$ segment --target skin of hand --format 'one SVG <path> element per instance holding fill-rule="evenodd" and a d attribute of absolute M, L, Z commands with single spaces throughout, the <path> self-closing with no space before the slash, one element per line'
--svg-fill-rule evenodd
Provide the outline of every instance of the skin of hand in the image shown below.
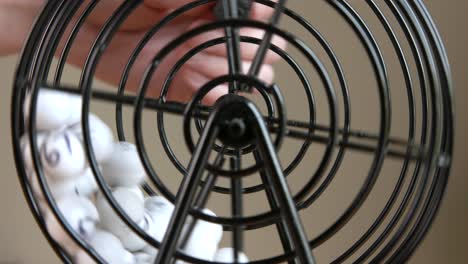
<path fill-rule="evenodd" d="M 101 58 L 96 71 L 97 78 L 113 85 L 118 84 L 126 64 L 132 52 L 146 32 L 156 23 L 172 11 L 193 0 L 145 0 L 134 11 L 121 26 Z M 207 49 L 197 55 L 185 64 L 174 79 L 166 99 L 187 102 L 203 84 L 214 78 L 229 73 L 226 45 L 222 44 Z M 154 56 L 168 43 L 187 31 L 196 27 L 215 20 L 213 12 L 214 4 L 209 4 L 197 8 L 181 16 L 167 25 L 153 37 L 140 53 L 130 73 L 126 87 L 128 91 L 137 92 L 144 73 Z M 0 30 L 9 36 L 2 37 L 7 41 L 0 45 L 0 56 L 18 52 L 32 24 L 44 1 L 40 0 L 0 0 Z M 88 19 L 81 29 L 73 46 L 67 62 L 78 67 L 83 67 L 93 43 L 104 23 L 123 1 L 109 0 L 102 0 L 97 5 Z M 220 29 L 202 34 L 189 40 L 175 50 L 163 60 L 151 80 L 147 96 L 155 97 L 159 96 L 162 84 L 167 74 L 176 61 L 189 50 L 209 40 L 224 36 L 224 30 Z M 270 51 L 265 58 L 265 62 L 258 77 L 267 83 L 271 83 L 274 77 L 273 63 L 280 58 Z M 241 43 L 241 54 L 243 73 L 247 72 L 256 53 L 257 45 Z M 250 18 L 256 20 L 267 22 L 273 11 L 271 8 L 255 3 L 252 8 Z M 204 98 L 204 103 L 211 104 L 218 98 L 227 92 L 227 84 L 217 87 Z M 264 33 L 261 29 L 241 28 L 239 34 L 261 39 Z M 274 37 L 273 43 L 282 48 L 286 48 L 286 42 L 282 38 Z M 15 28 L 12 38 L 8 29 Z M 82 6 L 82 10 L 87 4 L 91 0 L 86 0 Z M 64 44 L 61 43 L 57 55 Z M 74 23 L 67 27 L 70 29 Z"/>

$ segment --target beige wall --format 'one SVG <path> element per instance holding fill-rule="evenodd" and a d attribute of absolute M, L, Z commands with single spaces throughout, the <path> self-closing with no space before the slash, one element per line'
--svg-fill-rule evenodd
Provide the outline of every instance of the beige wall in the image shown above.
<path fill-rule="evenodd" d="M 468 106 L 464 104 L 468 96 L 468 92 L 464 85 L 468 82 L 466 70 L 468 39 L 466 35 L 467 19 L 465 18 L 468 5 L 465 1 L 454 1 L 431 0 L 426 1 L 441 31 L 448 49 L 456 87 L 457 127 L 455 156 L 452 175 L 448 191 L 439 215 L 427 238 L 412 259 L 410 263 L 463 263 L 468 261 L 468 255 L 466 245 L 468 215 L 465 204 L 468 200 L 465 190 L 468 186 L 465 176 L 468 169 L 468 161 L 466 157 L 468 142 L 465 137 L 465 133 L 468 129 L 465 114 L 468 114 Z M 16 57 L 0 58 L 0 82 L 3 87 L 0 91 L 0 165 L 0 174 L 2 178 L 0 188 L 0 263 L 58 263 L 57 259 L 46 243 L 28 210 L 18 183 L 12 157 L 9 121 L 11 88 L 12 78 L 16 62 Z M 344 60 L 359 59 L 359 51 L 349 47 L 352 43 L 340 42 L 337 36 L 337 45 L 345 51 L 342 55 Z M 257 252 L 260 257 L 272 250 L 277 249 L 277 245 L 266 245 L 262 239 L 257 237 L 252 240 L 257 241 L 256 246 L 248 251 Z M 304 215 L 305 221 L 308 228 L 326 227 L 327 217 Z M 313 19 L 334 23 L 334 21 L 319 9 L 310 8 L 310 12 L 303 11 Z M 363 79 L 362 75 L 355 76 L 348 72 L 350 83 L 358 85 Z M 329 255 L 333 255 L 333 250 L 328 249 L 319 252 L 319 259 L 326 260 Z M 335 200 L 330 201 L 324 200 L 319 206 L 328 206 L 330 211 L 334 211 L 333 207 Z M 368 125 L 373 116 L 368 118 L 357 118 L 356 122 Z M 349 167 L 350 174 L 358 174 L 360 168 Z M 343 186 L 334 190 L 341 192 L 346 196 L 346 190 Z M 286 73 L 280 71 L 280 77 L 287 81 Z M 299 2 L 291 1 L 293 5 L 303 5 L 305 0 Z M 365 113 L 366 109 L 360 109 L 358 105 L 355 110 Z M 340 183 L 347 187 L 350 182 L 344 181 Z M 340 34 L 335 34 L 339 36 L 346 36 L 344 32 Z M 373 97 L 372 93 L 364 96 Z M 360 224 L 354 223 L 357 229 Z M 352 0 L 353 4 L 359 0 Z"/>

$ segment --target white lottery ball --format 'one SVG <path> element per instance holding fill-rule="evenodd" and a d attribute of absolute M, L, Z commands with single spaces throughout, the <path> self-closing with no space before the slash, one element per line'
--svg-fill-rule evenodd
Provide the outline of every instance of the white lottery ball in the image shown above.
<path fill-rule="evenodd" d="M 210 261 L 212 261 L 216 252 L 218 248 L 218 245 L 222 237 L 222 227 L 223 226 L 200 220 L 197 221 L 184 249 L 183 249 L 185 253 L 193 257 Z M 207 209 L 204 209 L 203 212 L 207 214 L 215 216 L 213 212 Z M 185 227 L 189 226 L 192 219 L 189 219 Z M 178 261 L 177 264 L 183 264 L 186 262 Z M 201 240 L 204 243 L 200 243 Z"/>
<path fill-rule="evenodd" d="M 86 166 L 86 157 L 80 141 L 74 134 L 66 130 L 60 130 L 49 135 L 44 142 L 41 152 L 41 159 L 43 167 L 47 174 L 57 181 L 75 178 L 83 173 Z"/>
<path fill-rule="evenodd" d="M 145 252 L 136 252 L 138 253 L 134 253 L 134 256 L 137 264 L 153 264 L 155 260 L 156 255 L 152 255 Z"/>
<path fill-rule="evenodd" d="M 114 187 L 121 186 L 131 187 L 137 185 L 139 185 L 143 182 L 146 175 L 144 168 L 137 151 L 135 145 L 125 142 L 118 142 L 114 144 L 112 152 L 108 159 L 102 163 L 103 171 L 103 176 L 109 185 Z"/>
<path fill-rule="evenodd" d="M 68 224 L 81 238 L 88 239 L 94 235 L 96 229 L 96 225 L 99 220 L 99 215 L 93 203 L 89 200 L 83 197 L 73 196 L 74 195 L 57 200 L 57 206 Z M 74 253 L 76 246 L 74 242 L 58 221 L 58 220 L 49 209 L 45 214 L 46 225 L 49 232 L 54 239 L 71 251 L 70 253 Z"/>
<path fill-rule="evenodd" d="M 87 168 L 83 174 L 74 180 L 72 181 L 73 185 L 73 189 L 76 194 L 80 196 L 88 197 L 92 195 L 97 192 L 98 188 L 99 188 L 94 175 L 93 171 L 89 168 Z"/>
<path fill-rule="evenodd" d="M 125 232 L 120 232 L 120 236 L 119 237 L 121 240 L 125 248 L 130 251 L 135 252 L 133 251 L 138 251 L 142 249 L 147 245 L 146 241 L 139 237 L 139 235 L 135 233 L 128 228 Z M 139 223 L 140 228 L 144 228 L 144 225 L 141 223 Z"/>
<path fill-rule="evenodd" d="M 150 217 L 149 224 L 148 233 L 156 240 L 161 242 L 163 239 L 170 221 L 174 208 L 172 204 L 164 198 L 159 196 L 151 197 L 146 198 L 145 203 L 146 214 Z"/>
<path fill-rule="evenodd" d="M 84 173 L 76 178 L 71 179 L 63 181 L 47 181 L 48 186 L 51 193 L 56 200 L 63 197 L 72 195 L 76 195 L 84 197 L 89 197 L 93 195 L 98 190 L 98 186 L 95 180 L 94 175 L 91 169 L 87 168 Z M 38 179 L 35 173 L 29 178 L 34 192 L 37 198 L 41 199 L 45 199 L 40 188 Z"/>
<path fill-rule="evenodd" d="M 92 144 L 93 152 L 97 161 L 102 162 L 106 160 L 110 156 L 113 149 L 114 144 L 114 140 L 113 131 L 107 126 L 105 122 L 100 119 L 97 115 L 90 113 L 88 121 L 89 121 L 89 125 L 90 139 Z M 71 131 L 79 138 L 84 146 L 84 139 L 81 121 L 69 127 L 70 132 Z"/>
<path fill-rule="evenodd" d="M 75 101 L 82 99 L 77 96 L 57 91 L 42 89 L 38 92 L 36 112 L 36 126 L 38 130 L 49 131 L 61 128 L 61 127 L 70 125 L 77 122 L 81 119 L 80 113 L 81 109 Z M 24 107 L 25 119 L 28 122 L 30 111 L 32 95 L 31 93 L 26 96 Z M 73 99 L 74 97 L 80 99 Z"/>
<path fill-rule="evenodd" d="M 115 189 L 125 189 L 133 193 L 138 197 L 139 197 L 143 204 L 144 204 L 145 199 L 144 194 L 140 187 L 138 186 L 135 186 L 131 187 L 119 187 Z"/>
<path fill-rule="evenodd" d="M 188 243 L 196 244 L 199 240 L 209 241 L 210 243 L 219 244 L 222 238 L 223 232 L 222 225 L 217 224 L 201 220 L 197 220 L 197 223 L 196 223 Z M 212 216 L 216 216 L 214 212 L 213 212 L 208 209 L 203 209 L 204 213 Z"/>
<path fill-rule="evenodd" d="M 134 192 L 127 188 L 118 187 L 113 190 L 112 193 L 116 201 L 132 220 L 136 222 L 143 220 L 144 214 L 144 206 L 139 196 L 134 193 Z M 100 194 L 96 202 L 96 205 L 102 217 L 102 224 L 108 227 L 115 223 L 116 218 L 119 218 L 111 206 L 106 199 L 103 194 Z"/>
<path fill-rule="evenodd" d="M 32 149 L 28 132 L 21 137 L 20 141 L 20 145 L 22 153 L 24 163 L 26 171 L 28 175 L 34 170 L 34 166 L 32 156 Z M 37 137 L 36 140 L 38 152 L 38 157 L 40 157 L 40 152 L 47 135 L 46 133 L 37 133 Z"/>
<path fill-rule="evenodd" d="M 169 201 L 165 198 L 161 196 L 152 196 L 146 198 L 144 204 L 146 210 L 152 212 L 158 212 L 162 211 L 169 212 L 170 215 L 174 209 L 174 205 Z"/>
<path fill-rule="evenodd" d="M 70 109 L 73 109 L 73 111 L 71 111 L 70 120 L 76 120 L 79 122 L 82 118 L 82 105 L 83 101 L 81 96 L 77 95 L 70 94 L 69 96 L 70 96 L 69 102 L 70 104 Z M 69 124 L 74 124 L 72 123 L 71 123 Z"/>
<path fill-rule="evenodd" d="M 214 259 L 214 261 L 218 262 L 233 263 L 235 262 L 234 253 L 234 252 L 233 248 L 220 248 L 216 253 Z M 242 252 L 238 252 L 238 262 L 241 263 L 245 263 L 249 262 L 249 260 L 247 256 Z"/>
<path fill-rule="evenodd" d="M 117 237 L 110 233 L 104 231 L 98 230 L 91 238 L 87 240 L 88 244 L 108 263 L 123 264 L 137 264 L 135 257 L 128 251 L 124 248 L 121 242 Z M 94 263 L 90 256 L 84 251 L 79 251 L 75 257 L 75 262 L 78 264 L 83 264 Z"/>
<path fill-rule="evenodd" d="M 51 189 L 55 197 L 63 197 L 71 194 L 75 194 L 79 196 L 88 197 L 95 193 L 98 189 L 97 183 L 95 180 L 94 175 L 91 169 L 87 168 L 84 173 L 76 178 L 66 181 L 59 182 L 55 182 L 51 183 Z"/>
<path fill-rule="evenodd" d="M 130 229 L 122 219 L 118 215 L 107 201 L 103 194 L 100 194 L 97 199 L 96 204 L 101 217 L 101 223 L 102 227 L 114 234 L 121 240 L 125 248 L 131 251 L 136 251 L 146 247 L 146 242 Z M 130 218 L 133 221 L 141 227 L 144 225 L 144 209 L 143 202 L 140 197 L 126 188 L 117 188 L 112 192 L 116 201 Z"/>
<path fill-rule="evenodd" d="M 154 247 L 150 245 L 147 245 L 146 247 L 142 249 L 142 252 L 152 257 L 153 263 L 158 253 L 158 249 L 157 249 Z"/>
<path fill-rule="evenodd" d="M 147 212 L 147 218 L 145 219 L 148 219 L 147 223 L 148 225 L 147 230 L 148 234 L 156 240 L 160 242 L 162 242 L 162 241 L 167 230 L 168 225 L 171 217 L 171 215 L 163 212 L 151 212 L 153 213 Z"/>
<path fill-rule="evenodd" d="M 215 255 L 218 248 L 218 244 L 208 243 L 204 242 L 203 240 L 199 240 L 197 244 L 190 243 L 183 249 L 184 253 L 195 258 L 196 258 L 208 261 L 213 261 L 214 255 Z M 186 264 L 186 262 L 184 261 L 177 261 L 176 264 Z M 203 241 L 202 243 L 200 242 Z"/>

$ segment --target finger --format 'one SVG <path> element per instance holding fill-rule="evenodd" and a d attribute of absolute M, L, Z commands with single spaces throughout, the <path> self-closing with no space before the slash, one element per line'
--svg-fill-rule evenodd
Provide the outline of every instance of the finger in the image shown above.
<path fill-rule="evenodd" d="M 187 66 L 192 70 L 202 74 L 209 78 L 215 78 L 229 73 L 229 68 L 227 59 L 224 57 L 220 57 L 203 52 L 198 54 L 192 59 L 187 62 Z M 264 64 L 261 69 L 259 75 L 260 79 L 267 83 L 272 83 L 274 76 L 274 72 L 273 67 L 269 64 Z M 244 73 L 248 72 L 252 64 L 252 61 L 243 61 L 242 64 Z"/>
<path fill-rule="evenodd" d="M 96 76 L 102 81 L 115 85 L 119 84 L 121 76 L 130 56 L 133 52 L 135 47 L 139 42 L 141 38 L 141 33 L 125 32 L 119 32 L 107 48 L 99 62 L 96 71 Z M 133 92 L 136 92 L 141 83 L 141 79 L 151 61 L 157 52 L 163 48 L 168 42 L 180 34 L 189 24 L 181 23 L 161 30 L 160 37 L 152 39 L 143 49 L 136 60 L 129 73 L 125 88 Z M 77 39 L 77 43 L 80 43 L 79 48 L 72 48 L 68 62 L 81 68 L 86 61 L 89 51 L 93 45 L 96 37 L 99 33 L 98 29 L 91 25 L 85 24 Z M 167 73 L 179 58 L 182 53 L 181 47 L 170 53 L 161 63 L 151 82 L 150 87 L 147 92 L 147 96 L 159 96 L 162 82 Z"/>
<path fill-rule="evenodd" d="M 124 23 L 120 26 L 120 30 L 125 31 L 131 31 L 140 30 L 148 28 L 159 21 L 167 14 L 167 10 L 160 10 L 148 7 L 140 4 L 131 13 Z M 92 24 L 98 27 L 104 25 L 111 15 L 115 12 L 122 3 L 120 1 L 108 0 L 103 0 L 96 5 L 87 21 Z"/>
<path fill-rule="evenodd" d="M 254 3 L 252 6 L 250 17 L 255 20 L 267 21 L 271 17 L 274 12 L 274 8 L 258 3 Z M 273 2 L 278 2 L 278 0 L 273 0 Z"/>
<path fill-rule="evenodd" d="M 220 29 L 218 30 L 214 30 L 198 35 L 184 43 L 185 46 L 190 49 L 194 48 L 201 44 L 214 39 L 225 37 L 224 29 Z M 253 60 L 257 52 L 258 45 L 244 42 L 241 42 L 240 46 L 241 52 L 241 58 L 244 60 Z M 242 28 L 240 31 L 240 35 L 255 38 L 260 40 L 263 38 L 264 32 L 263 30 L 251 28 Z M 218 56 L 227 56 L 226 44 L 221 44 L 209 48 L 205 52 Z M 283 50 L 286 49 L 287 44 L 285 40 L 278 36 L 274 36 L 272 40 L 272 44 Z M 272 63 L 278 60 L 279 56 L 274 53 L 275 52 L 270 51 L 265 58 L 265 63 Z M 205 20 L 200 20 L 193 23 L 189 29 L 193 29 L 202 25 L 210 22 Z"/>
<path fill-rule="evenodd" d="M 202 104 L 207 105 L 214 105 L 214 104 L 218 99 L 227 94 L 228 94 L 229 89 L 227 85 L 221 85 L 219 86 L 218 86 L 209 92 L 202 101 Z"/>
<path fill-rule="evenodd" d="M 213 79 L 189 68 L 184 68 L 181 77 L 181 81 L 185 84 L 188 89 L 182 95 L 179 91 L 173 90 L 173 92 L 169 94 L 169 98 L 176 98 L 185 102 L 189 101 L 192 97 L 201 87 Z M 214 103 L 218 99 L 222 96 L 228 93 L 228 89 L 227 84 L 223 84 L 218 86 L 210 91 L 203 99 L 202 102 L 204 104 L 210 105 Z"/>
<path fill-rule="evenodd" d="M 143 4 L 138 5 L 121 26 L 119 30 L 126 31 L 134 31 L 147 29 L 159 22 L 172 11 L 176 7 L 183 6 L 174 4 L 171 8 L 163 8 L 157 4 L 160 1 L 148 0 Z M 89 22 L 98 27 L 104 25 L 109 18 L 118 8 L 122 3 L 118 1 L 110 0 L 104 0 L 97 4 L 89 18 Z M 213 4 L 209 5 L 205 5 L 196 8 L 183 14 L 183 17 L 189 16 L 208 19 L 210 18 L 209 14 L 213 7 Z M 191 1 L 175 1 L 173 2 L 189 2 Z"/>

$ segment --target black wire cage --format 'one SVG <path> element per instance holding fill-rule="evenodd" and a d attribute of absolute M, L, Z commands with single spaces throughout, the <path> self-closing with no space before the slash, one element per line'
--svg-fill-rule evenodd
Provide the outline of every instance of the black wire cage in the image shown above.
<path fill-rule="evenodd" d="M 74 259 L 49 233 L 25 167 L 19 139 L 28 132 L 34 166 L 46 203 L 73 240 L 97 262 L 105 263 L 104 259 L 78 234 L 71 228 L 58 208 L 45 178 L 37 145 L 36 108 L 39 89 L 53 90 L 80 95 L 82 99 L 82 125 L 85 153 L 100 190 L 117 214 L 138 236 L 159 250 L 156 263 L 174 263 L 175 259 L 193 263 L 217 263 L 196 258 L 186 254 L 177 244 L 186 238 L 182 233 L 183 224 L 187 216 L 222 225 L 225 232 L 231 234 L 234 253 L 245 249 L 246 233 L 270 226 L 275 228 L 283 251 L 248 263 L 316 263 L 314 252 L 343 229 L 362 207 L 384 170 L 384 162 L 390 159 L 399 161 L 400 167 L 383 208 L 376 210 L 370 225 L 332 259 L 332 263 L 402 263 L 408 260 L 427 233 L 442 201 L 451 167 L 454 129 L 451 72 L 445 48 L 435 25 L 422 0 L 362 1 L 380 24 L 396 57 L 404 81 L 405 101 L 407 124 L 406 137 L 392 135 L 392 92 L 387 62 L 371 27 L 354 7 L 354 1 L 336 0 L 321 1 L 342 18 L 361 43 L 372 69 L 370 79 L 375 79 L 377 123 L 375 130 L 355 129 L 351 124 L 351 100 L 349 86 L 339 57 L 321 32 L 297 11 L 288 8 L 287 1 L 196 0 L 179 7 L 157 22 L 145 33 L 128 58 L 116 91 L 95 88 L 98 65 L 123 23 L 145 1 L 139 0 L 123 1 L 99 30 L 83 66 L 79 82 L 66 85 L 62 77 L 73 45 L 83 26 L 101 0 L 75 1 L 48 1 L 36 21 L 22 52 L 15 77 L 11 117 L 13 147 L 20 182 L 34 217 L 51 246 L 64 262 L 71 263 Z M 88 121 L 92 99 L 115 106 L 116 130 L 120 141 L 127 141 L 122 115 L 125 106 L 133 107 L 133 138 L 149 179 L 142 187 L 149 196 L 159 194 L 175 204 L 175 210 L 163 241 L 158 241 L 150 236 L 123 211 L 103 177 L 93 149 Z M 323 230 L 313 237 L 306 233 L 300 213 L 309 210 L 336 178 L 349 151 L 357 151 L 371 158 L 370 167 L 358 191 L 345 209 Z M 227 49 L 228 74 L 209 80 L 186 103 L 167 100 L 173 78 L 189 60 L 204 50 L 217 45 L 224 45 Z M 166 26 L 186 13 L 211 4 L 218 19 L 186 31 L 158 51 L 147 65 L 136 94 L 126 93 L 129 76 L 144 47 Z M 285 89 L 278 83 L 267 83 L 257 78 L 267 52 L 276 53 L 296 74 L 306 94 L 307 103 L 302 106 L 308 114 L 307 119 L 295 120 L 288 117 Z M 165 154 L 183 177 L 176 193 L 171 191 L 157 172 L 147 152 L 142 117 L 144 111 L 156 112 L 158 131 Z M 167 75 L 158 97 L 149 96 L 151 80 L 161 63 L 180 46 L 196 36 L 218 29 L 224 30 L 224 37 L 209 40 L 189 50 L 176 61 Z M 181 136 L 192 154 L 186 167 L 171 148 L 163 119 L 168 114 L 183 117 Z M 315 145 L 323 145 L 323 152 L 316 169 L 297 192 L 293 192 L 288 184 L 290 174 L 309 159 L 307 152 Z M 313 93 L 317 89 L 299 62 L 287 51 L 272 44 L 272 37 L 282 37 L 301 57 L 301 61 L 314 68 L 324 92 L 322 98 Z M 223 217 L 206 214 L 202 210 L 213 192 L 230 197 L 231 215 Z M 326 63 L 302 37 L 280 27 L 280 19 L 290 19 L 301 26 L 318 44 L 330 63 Z M 250 216 L 244 215 L 245 195 L 264 192 L 270 210 Z M 289 138 L 301 143 L 298 153 L 287 165 L 277 153 Z M 272 8 L 272 17 L 266 22 L 251 20 L 248 15 L 252 2 Z M 258 49 L 251 67 L 244 71 L 241 65 L 241 42 L 257 45 Z M 209 92 L 220 84 L 228 84 L 230 91 L 210 107 L 201 102 Z M 323 126 L 316 117 L 318 103 L 326 104 L 328 122 Z M 240 28 L 253 28 L 265 32 L 262 39 L 239 34 Z M 27 92 L 31 94 L 30 118 L 26 122 L 23 107 Z M 260 109 L 247 95 L 253 91 L 263 100 L 265 107 Z M 244 178 L 256 174 L 261 183 L 247 187 Z M 227 179 L 230 186 L 225 187 L 216 184 L 221 177 Z"/>

